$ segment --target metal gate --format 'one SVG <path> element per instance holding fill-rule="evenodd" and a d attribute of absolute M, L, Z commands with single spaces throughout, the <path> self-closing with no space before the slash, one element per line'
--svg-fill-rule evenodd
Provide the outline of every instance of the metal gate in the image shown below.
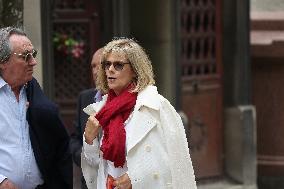
<path fill-rule="evenodd" d="M 53 36 L 54 58 L 54 84 L 55 82 L 54 91 L 54 97 L 56 102 L 60 107 L 61 114 L 65 124 L 70 133 L 73 129 L 72 124 L 75 118 L 76 104 L 78 95 L 80 91 L 92 87 L 93 82 L 91 77 L 90 60 L 94 51 L 99 48 L 101 36 L 100 32 L 101 30 L 100 15 L 100 1 L 84 0 L 85 1 L 77 0 L 56 0 L 53 9 Z"/>
<path fill-rule="evenodd" d="M 223 134 L 222 117 L 223 113 L 222 98 L 222 75 L 221 48 L 221 17 L 220 10 L 221 0 L 181 0 L 180 6 L 181 26 L 181 60 L 180 64 L 181 68 L 181 107 L 187 116 L 189 121 L 188 129 L 186 128 L 189 140 L 193 164 L 197 179 L 220 176 L 223 174 Z"/>

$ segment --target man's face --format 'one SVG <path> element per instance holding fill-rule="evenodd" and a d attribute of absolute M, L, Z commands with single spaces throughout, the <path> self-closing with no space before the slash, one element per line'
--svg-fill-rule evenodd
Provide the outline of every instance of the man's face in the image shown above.
<path fill-rule="evenodd" d="M 11 55 L 7 62 L 3 64 L 0 64 L 0 67 L 2 71 L 2 77 L 12 88 L 16 87 L 20 87 L 32 79 L 33 72 L 33 68 L 37 63 L 35 59 L 33 57 L 31 53 L 33 52 L 33 46 L 30 40 L 25 36 L 23 36 L 15 34 L 11 35 L 9 41 L 10 39 L 11 48 L 12 50 Z M 28 53 L 30 53 L 28 56 L 24 56 Z"/>
<path fill-rule="evenodd" d="M 91 68 L 92 72 L 93 80 L 95 83 L 97 76 L 97 74 L 100 64 L 102 52 L 102 50 L 97 50 L 99 51 L 96 51 L 92 58 L 91 64 Z"/>

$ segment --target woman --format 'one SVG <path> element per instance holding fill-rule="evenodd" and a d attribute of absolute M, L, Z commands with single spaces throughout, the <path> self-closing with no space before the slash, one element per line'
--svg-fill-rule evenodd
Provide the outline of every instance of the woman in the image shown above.
<path fill-rule="evenodd" d="M 175 110 L 165 98 L 158 94 L 157 89 L 154 85 L 154 77 L 150 60 L 141 46 L 131 39 L 123 38 L 125 39 L 116 39 L 108 43 L 104 48 L 99 71 L 96 83 L 97 88 L 106 94 L 101 102 L 87 106 L 84 111 L 90 115 L 85 128 L 83 149 L 82 154 L 82 169 L 88 188 L 93 189 L 117 188 L 122 189 L 162 189 L 166 188 L 183 189 L 196 189 L 196 185 L 185 132 L 182 124 L 181 119 Z"/>

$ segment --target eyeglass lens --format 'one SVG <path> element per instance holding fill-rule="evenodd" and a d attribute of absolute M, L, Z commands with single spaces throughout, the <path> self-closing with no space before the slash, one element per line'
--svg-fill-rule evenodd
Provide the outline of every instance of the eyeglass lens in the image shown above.
<path fill-rule="evenodd" d="M 130 63 L 126 63 L 117 61 L 116 62 L 104 61 L 106 62 L 102 62 L 102 68 L 105 70 L 109 70 L 109 69 L 111 66 L 112 64 L 114 68 L 116 71 L 121 71 L 123 68 L 125 64 L 129 64 Z"/>
<path fill-rule="evenodd" d="M 28 53 L 27 52 L 24 56 L 25 61 L 28 62 L 29 62 L 32 57 L 35 58 L 36 58 L 37 52 L 36 50 L 31 51 L 33 52 Z"/>

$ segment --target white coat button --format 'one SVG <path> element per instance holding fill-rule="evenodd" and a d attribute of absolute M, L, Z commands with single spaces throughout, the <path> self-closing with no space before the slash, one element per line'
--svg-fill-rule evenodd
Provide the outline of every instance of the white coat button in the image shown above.
<path fill-rule="evenodd" d="M 151 146 L 147 145 L 145 148 L 146 152 L 150 152 L 151 150 Z"/>
<path fill-rule="evenodd" d="M 166 187 L 169 188 L 173 187 L 172 186 L 172 183 L 166 183 Z"/>
<path fill-rule="evenodd" d="M 154 180 L 155 179 L 159 179 L 159 173 L 155 172 L 153 175 Z"/>

